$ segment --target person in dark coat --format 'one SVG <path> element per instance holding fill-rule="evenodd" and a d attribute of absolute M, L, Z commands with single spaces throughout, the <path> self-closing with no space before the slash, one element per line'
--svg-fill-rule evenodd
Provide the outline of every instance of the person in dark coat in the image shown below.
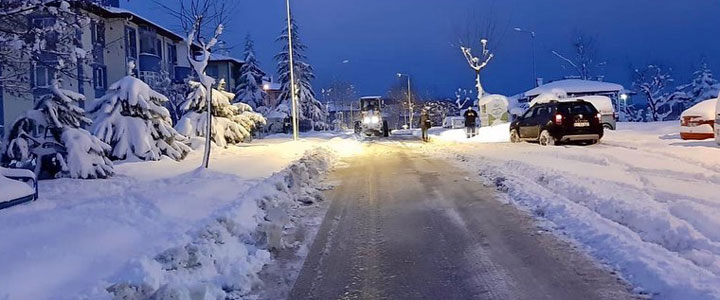
<path fill-rule="evenodd" d="M 430 118 L 429 113 L 427 110 L 423 110 L 420 117 L 420 125 L 422 132 L 422 138 L 424 142 L 429 142 L 428 130 L 432 127 L 432 126 Z"/>
<path fill-rule="evenodd" d="M 471 106 L 464 114 L 466 131 L 467 138 L 475 137 L 476 133 L 478 114 Z"/>

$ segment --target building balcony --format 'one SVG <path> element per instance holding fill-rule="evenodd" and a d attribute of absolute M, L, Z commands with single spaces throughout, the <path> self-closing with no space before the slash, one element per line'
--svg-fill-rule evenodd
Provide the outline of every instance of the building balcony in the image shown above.
<path fill-rule="evenodd" d="M 152 72 L 161 73 L 161 58 L 154 54 L 144 53 L 139 54 L 139 63 L 138 70 L 141 72 Z"/>

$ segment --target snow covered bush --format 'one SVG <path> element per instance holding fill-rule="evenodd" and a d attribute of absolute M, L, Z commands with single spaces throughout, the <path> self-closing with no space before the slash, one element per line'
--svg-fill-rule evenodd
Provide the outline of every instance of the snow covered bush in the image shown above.
<path fill-rule="evenodd" d="M 185 143 L 187 138 L 181 135 L 173 128 L 168 110 L 163 106 L 168 100 L 165 96 L 153 90 L 144 82 L 131 76 L 127 76 L 110 86 L 105 96 L 92 103 L 89 110 L 96 120 L 91 130 L 95 135 L 112 147 L 111 158 L 118 160 L 136 158 L 142 160 L 159 160 L 164 155 L 176 160 L 181 160 L 192 150 Z"/>
<path fill-rule="evenodd" d="M 231 100 L 236 97 L 234 94 L 220 89 L 214 89 L 212 92 L 212 130 L 213 134 L 212 139 L 218 146 L 225 147 L 229 144 L 235 144 L 243 142 L 252 137 L 253 132 L 258 126 L 266 124 L 265 118 L 261 115 L 253 111 L 252 107 L 244 103 L 239 103 L 231 104 Z M 190 137 L 205 137 L 205 130 L 207 122 L 206 114 L 207 108 L 207 92 L 204 86 L 197 82 L 190 81 L 189 84 L 191 89 L 190 93 L 180 107 L 183 115 L 176 127 L 179 132 Z"/>
<path fill-rule="evenodd" d="M 84 96 L 70 91 L 60 89 L 58 81 L 54 81 L 51 87 L 51 93 L 41 97 L 34 110 L 27 111 L 15 122 L 4 144 L 2 163 L 19 162 L 27 162 L 36 157 L 36 175 L 46 172 L 57 177 L 66 177 L 86 179 L 103 178 L 113 175 L 113 164 L 107 156 L 111 147 L 82 128 L 93 123 L 85 115 L 85 111 L 77 104 L 85 100 Z M 54 156 L 59 166 L 60 170 L 47 170 L 51 166 L 42 164 L 42 159 L 44 155 Z"/>
<path fill-rule="evenodd" d="M 236 96 L 233 102 L 241 102 L 250 105 L 254 110 L 259 111 L 258 109 L 265 106 L 265 101 L 267 94 L 261 86 L 263 77 L 266 75 L 260 68 L 259 63 L 255 57 L 254 44 L 248 35 L 246 39 L 245 53 L 245 64 L 241 67 L 240 74 L 240 79 L 237 87 L 235 91 Z"/>

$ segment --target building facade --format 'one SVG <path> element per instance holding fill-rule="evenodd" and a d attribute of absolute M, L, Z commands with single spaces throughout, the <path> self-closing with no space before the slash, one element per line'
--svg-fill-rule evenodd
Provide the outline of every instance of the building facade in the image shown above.
<path fill-rule="evenodd" d="M 81 7 L 87 14 L 90 19 L 89 24 L 77 31 L 78 38 L 81 48 L 87 52 L 90 57 L 77 68 L 78 75 L 73 78 L 62 78 L 62 88 L 83 94 L 88 99 L 103 97 L 110 84 L 131 73 L 152 86 L 168 78 L 174 81 L 181 81 L 191 75 L 191 68 L 187 59 L 188 50 L 183 37 L 133 12 L 119 8 L 119 0 L 103 0 L 99 3 Z M 28 93 L 11 93 L 0 85 L 0 122 L 3 127 L 0 133 L 7 134 L 12 124 L 24 111 L 34 108 L 35 99 L 50 92 L 49 86 L 55 75 L 52 65 L 56 63 L 50 55 L 42 64 L 31 65 L 29 72 Z M 33 15 L 27 20 L 34 26 L 52 26 L 56 21 L 49 17 L 40 15 Z M 129 64 L 134 64 L 135 68 L 128 68 Z"/>

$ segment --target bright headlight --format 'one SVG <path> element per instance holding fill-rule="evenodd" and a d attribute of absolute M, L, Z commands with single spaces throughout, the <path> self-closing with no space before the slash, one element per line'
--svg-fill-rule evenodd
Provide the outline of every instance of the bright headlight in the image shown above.
<path fill-rule="evenodd" d="M 371 117 L 364 117 L 363 122 L 366 123 L 371 123 Z"/>
<path fill-rule="evenodd" d="M 373 123 L 378 123 L 379 121 L 379 117 L 375 116 L 372 116 L 370 122 Z"/>

